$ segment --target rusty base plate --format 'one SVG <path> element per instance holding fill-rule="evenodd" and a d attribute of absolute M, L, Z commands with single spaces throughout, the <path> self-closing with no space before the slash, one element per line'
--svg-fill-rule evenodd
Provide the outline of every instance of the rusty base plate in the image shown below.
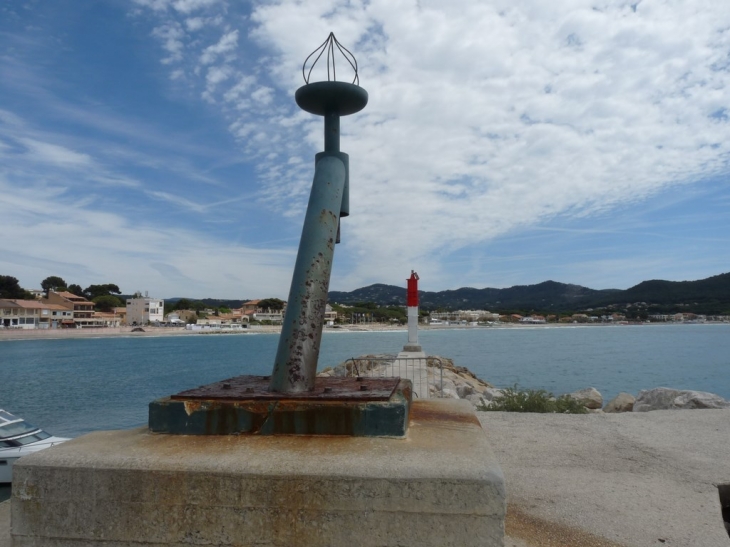
<path fill-rule="evenodd" d="M 374 378 L 330 377 L 318 378 L 313 391 L 291 394 L 285 394 L 269 391 L 270 376 L 259 376 L 243 375 L 182 392 L 172 396 L 172 400 L 283 400 L 341 400 L 364 401 L 387 401 L 393 394 L 400 382 L 400 378 Z"/>
<path fill-rule="evenodd" d="M 152 432 L 185 435 L 333 435 L 391 437 L 406 437 L 412 394 L 411 381 L 398 378 L 318 378 L 315 391 L 297 394 L 282 394 L 268 391 L 269 378 L 260 376 L 240 376 L 153 401 L 149 406 L 149 428 Z"/>

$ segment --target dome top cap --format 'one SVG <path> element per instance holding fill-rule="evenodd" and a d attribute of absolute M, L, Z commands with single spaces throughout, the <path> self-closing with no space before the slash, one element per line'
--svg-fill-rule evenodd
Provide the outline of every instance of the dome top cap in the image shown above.
<path fill-rule="evenodd" d="M 340 58 L 340 67 L 346 68 L 345 73 L 350 71 L 346 69 L 348 65 L 354 73 L 351 83 L 359 86 L 358 65 L 354 55 L 337 40 L 333 32 L 330 32 L 326 40 L 307 57 L 303 63 L 302 72 L 305 84 L 310 84 L 312 72 L 315 67 L 321 59 L 326 62 L 327 76 L 327 81 L 337 81 L 337 58 Z M 326 51 L 326 57 L 322 58 Z M 346 61 L 346 64 L 341 61 Z"/>

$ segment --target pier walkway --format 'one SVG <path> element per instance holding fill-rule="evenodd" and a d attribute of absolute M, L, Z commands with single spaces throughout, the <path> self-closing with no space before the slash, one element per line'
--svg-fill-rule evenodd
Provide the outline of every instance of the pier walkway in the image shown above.
<path fill-rule="evenodd" d="M 730 484 L 730 459 L 727 454 L 730 431 L 730 410 L 674 410 L 643 413 L 573 415 L 498 413 L 478 413 L 505 475 L 508 495 L 508 506 L 506 547 L 695 547 L 729 547 L 730 539 L 724 527 L 717 484 Z M 10 502 L 0 502 L 0 547 L 10 547 Z"/>

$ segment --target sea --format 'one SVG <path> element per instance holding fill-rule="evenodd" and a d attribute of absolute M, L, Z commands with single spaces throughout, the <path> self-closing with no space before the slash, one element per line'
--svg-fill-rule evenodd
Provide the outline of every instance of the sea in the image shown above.
<path fill-rule="evenodd" d="M 148 403 L 157 398 L 241 374 L 271 374 L 279 334 L 208 335 L 0 341 L 0 406 L 57 436 L 75 437 L 94 430 L 131 428 L 146 424 Z M 639 390 L 662 386 L 713 392 L 730 400 L 730 324 L 586 326 L 445 329 L 421 330 L 418 340 L 428 354 L 448 357 L 498 387 L 514 386 L 546 390 L 558 395 L 591 386 L 601 391 L 606 402 L 623 390 L 636 395 Z M 329 330 L 324 333 L 319 362 L 320 369 L 363 354 L 397 353 L 407 341 L 406 331 L 380 331 L 352 332 Z"/>

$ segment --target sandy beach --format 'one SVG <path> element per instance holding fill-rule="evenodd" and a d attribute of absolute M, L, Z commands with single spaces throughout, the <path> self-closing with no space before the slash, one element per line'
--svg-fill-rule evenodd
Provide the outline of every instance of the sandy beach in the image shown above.
<path fill-rule="evenodd" d="M 234 331 L 220 330 L 188 330 L 184 327 L 166 327 L 144 326 L 142 332 L 133 332 L 134 327 L 129 326 L 102 328 L 77 329 L 0 329 L 0 342 L 13 340 L 54 339 L 114 337 L 120 336 L 129 337 L 211 335 L 236 335 L 281 333 L 281 325 L 253 325 L 248 328 Z M 501 323 L 497 324 L 473 326 L 467 325 L 419 325 L 419 330 L 473 330 L 496 329 L 541 329 L 564 328 L 596 328 L 601 327 L 624 328 L 628 326 L 641 326 L 648 329 L 654 326 L 667 325 L 667 323 L 657 323 L 615 324 L 603 323 L 589 324 L 557 323 L 535 324 Z M 405 332 L 408 328 L 404 325 L 371 324 L 347 324 L 324 328 L 324 333 L 353 332 Z M 728 323 L 713 323 L 709 322 L 704 325 L 723 325 Z M 681 327 L 682 323 L 677 323 L 676 327 Z"/>

